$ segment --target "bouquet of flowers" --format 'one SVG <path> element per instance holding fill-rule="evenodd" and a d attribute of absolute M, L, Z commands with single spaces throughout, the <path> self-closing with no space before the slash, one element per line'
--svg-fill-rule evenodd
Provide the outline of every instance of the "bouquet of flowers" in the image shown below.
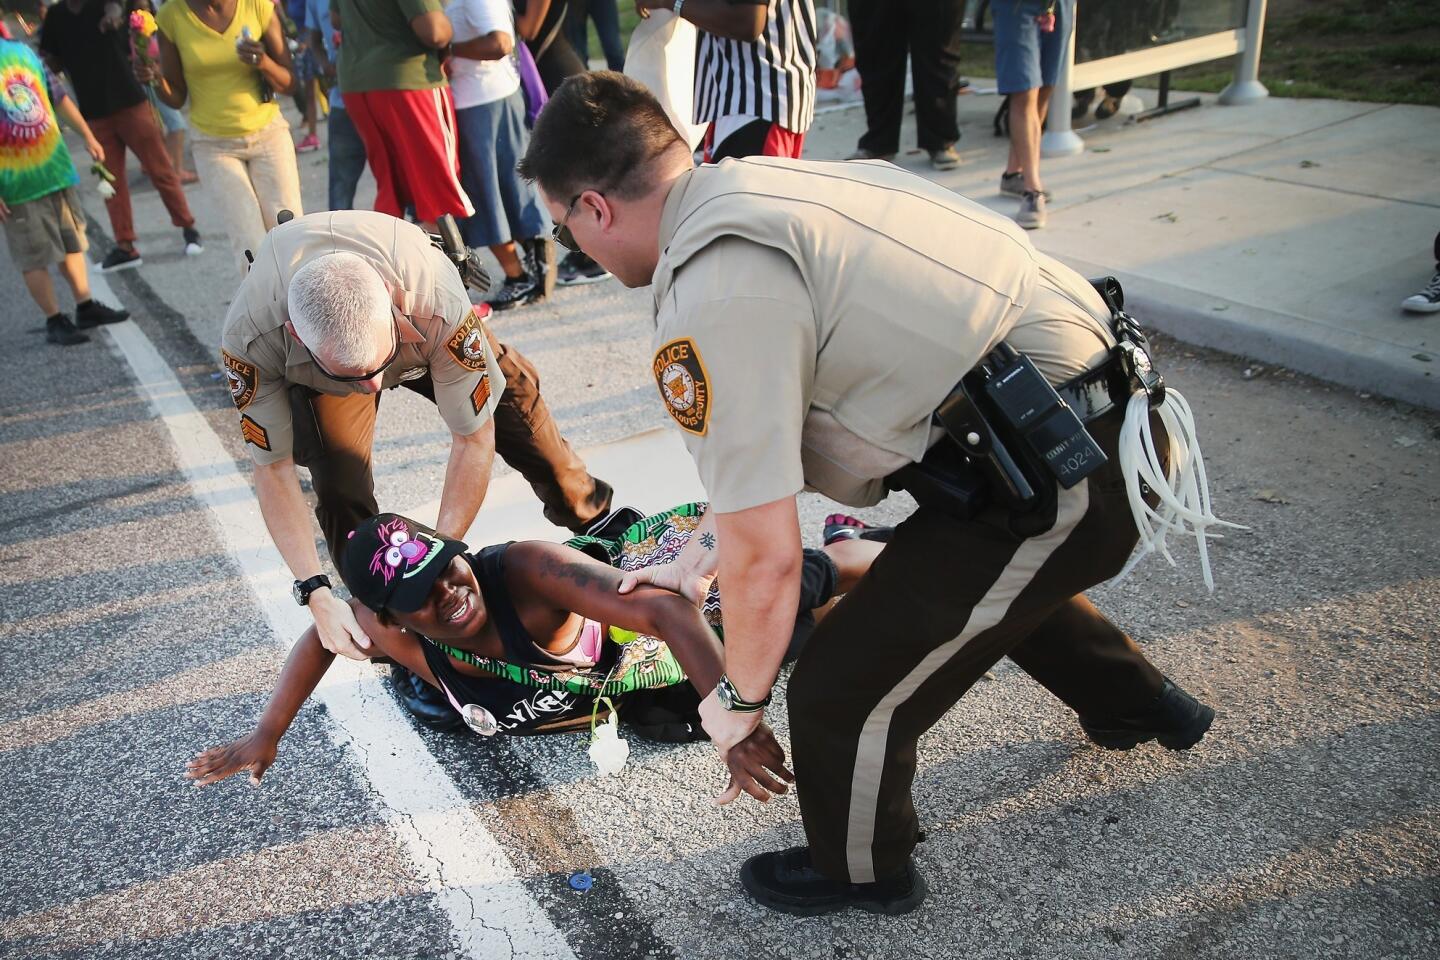
<path fill-rule="evenodd" d="M 134 10 L 129 17 L 129 25 L 131 33 L 131 45 L 134 56 L 141 62 L 159 71 L 159 55 L 158 40 L 156 35 L 158 27 L 152 14 L 146 10 Z"/>
<path fill-rule="evenodd" d="M 102 162 L 96 162 L 91 165 L 91 172 L 99 181 L 97 191 L 103 199 L 109 200 L 117 194 L 113 185 L 116 178 Z"/>

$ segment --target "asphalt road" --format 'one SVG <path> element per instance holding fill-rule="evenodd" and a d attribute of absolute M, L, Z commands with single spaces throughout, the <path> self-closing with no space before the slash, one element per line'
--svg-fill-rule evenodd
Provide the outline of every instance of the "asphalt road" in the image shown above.
<path fill-rule="evenodd" d="M 245 732 L 259 713 L 289 641 L 273 588 L 237 542 L 262 542 L 233 417 L 210 355 L 232 278 L 216 232 L 204 259 L 181 258 L 151 195 L 139 199 L 146 268 L 114 284 L 137 320 L 80 348 L 49 348 L 15 271 L 0 266 L 8 348 L 0 356 L 0 842 L 0 957 L 414 956 L 947 958 L 952 957 L 1440 957 L 1440 719 L 1437 708 L 1440 423 L 1436 417 L 1233 358 L 1162 343 L 1167 374 L 1195 405 L 1219 515 L 1248 525 L 1214 546 L 1217 593 L 1205 595 L 1191 548 L 1180 547 L 1178 570 L 1156 560 L 1092 595 L 1175 681 L 1218 708 L 1216 726 L 1194 751 L 1109 753 L 1089 745 L 1064 707 L 1003 663 L 921 742 L 917 803 L 928 838 L 916 853 L 932 896 L 910 917 L 786 918 L 757 909 L 734 882 L 743 857 L 802 839 L 795 800 L 716 809 L 708 801 L 723 779 L 709 746 L 663 747 L 636 742 L 622 778 L 594 779 L 581 734 L 496 742 L 411 728 L 385 694 L 382 668 L 361 668 L 303 711 L 260 790 L 235 781 L 197 792 L 180 776 L 190 754 Z M 613 441 L 664 423 L 647 374 L 646 294 L 609 284 L 562 292 L 552 303 L 502 317 L 496 331 L 539 364 L 553 411 L 578 447 Z M 400 507 L 433 498 L 444 466 L 445 437 L 433 410 L 409 397 L 385 397 L 377 455 L 380 502 Z M 135 344 L 153 344 L 168 381 L 132 366 Z M 199 461 L 194 437 L 218 436 L 220 457 Z M 881 522 L 904 514 L 894 500 L 866 515 Z M 809 533 L 829 506 L 805 498 Z M 566 883 L 580 869 L 596 879 L 583 894 Z M 319 191 L 316 168 L 306 163 L 306 197 Z M 785 740 L 783 697 L 771 714 Z"/>

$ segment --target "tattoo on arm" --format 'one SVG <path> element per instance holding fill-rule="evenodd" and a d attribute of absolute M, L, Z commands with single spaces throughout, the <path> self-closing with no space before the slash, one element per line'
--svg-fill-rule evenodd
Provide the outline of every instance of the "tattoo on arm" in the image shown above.
<path fill-rule="evenodd" d="M 553 556 L 546 556 L 541 560 L 540 571 L 543 576 L 561 580 L 570 579 L 579 587 L 586 587 L 604 584 L 604 580 L 599 574 L 600 570 L 590 565 L 563 561 Z"/>
<path fill-rule="evenodd" d="M 717 541 L 715 536 L 711 532 L 706 532 L 701 535 L 700 540 L 701 545 L 704 549 L 713 551 L 716 547 Z"/>

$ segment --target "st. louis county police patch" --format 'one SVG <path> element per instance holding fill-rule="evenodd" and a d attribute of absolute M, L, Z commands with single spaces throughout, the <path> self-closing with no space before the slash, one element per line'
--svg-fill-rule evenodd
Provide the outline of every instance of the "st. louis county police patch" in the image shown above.
<path fill-rule="evenodd" d="M 485 333 L 472 311 L 447 342 L 447 349 L 461 366 L 471 371 L 482 372 L 486 370 L 485 347 Z"/>
<path fill-rule="evenodd" d="M 222 356 L 232 399 L 238 410 L 243 411 L 253 401 L 258 385 L 258 372 L 254 366 L 233 356 L 222 350 Z"/>
<path fill-rule="evenodd" d="M 711 400 L 707 374 L 699 353 L 691 339 L 687 337 L 674 340 L 666 344 L 656 353 L 653 368 L 658 388 L 670 414 L 684 430 L 697 435 L 706 434 Z"/>

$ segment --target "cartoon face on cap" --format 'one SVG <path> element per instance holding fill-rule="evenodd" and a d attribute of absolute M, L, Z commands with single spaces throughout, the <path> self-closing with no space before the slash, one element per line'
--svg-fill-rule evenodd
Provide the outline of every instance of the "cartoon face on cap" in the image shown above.
<path fill-rule="evenodd" d="M 371 573 L 380 576 L 387 586 L 397 574 L 407 578 L 427 566 L 427 561 L 437 555 L 441 546 L 440 541 L 421 531 L 412 531 L 404 518 L 396 517 L 375 528 L 381 544 L 372 557 L 369 568 Z"/>

